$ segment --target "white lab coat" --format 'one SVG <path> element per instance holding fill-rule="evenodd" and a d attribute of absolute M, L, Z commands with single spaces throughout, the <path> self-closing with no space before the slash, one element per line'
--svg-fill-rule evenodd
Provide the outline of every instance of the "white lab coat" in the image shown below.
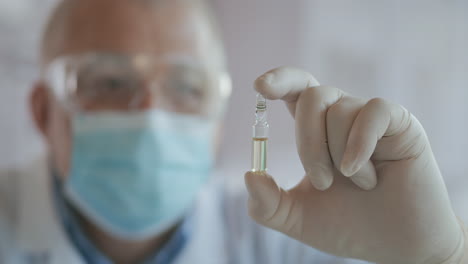
<path fill-rule="evenodd" d="M 365 263 L 358 261 L 348 261 L 330 256 L 306 246 L 279 233 L 260 226 L 253 222 L 247 215 L 245 194 L 241 195 L 233 193 L 219 180 L 213 180 L 201 193 L 196 202 L 193 219 L 194 223 L 194 229 L 188 243 L 176 259 L 174 264 L 198 263 L 211 264 L 234 263 L 250 264 L 303 263 L 325 263 L 329 264 L 348 263 Z M 83 260 L 68 239 L 61 225 L 54 207 L 50 179 L 45 160 L 39 160 L 24 170 L 0 173 L 0 264 L 84 264 Z"/>

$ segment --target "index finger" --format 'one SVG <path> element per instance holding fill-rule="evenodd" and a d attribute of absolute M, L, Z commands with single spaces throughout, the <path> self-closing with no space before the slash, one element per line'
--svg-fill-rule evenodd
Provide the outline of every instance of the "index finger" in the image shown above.
<path fill-rule="evenodd" d="M 284 101 L 294 118 L 295 114 L 296 104 L 299 97 L 300 93 L 309 87 L 318 86 L 321 84 L 309 73 L 300 69 L 292 67 L 280 67 L 271 70 L 265 73 L 256 79 L 254 84 L 255 90 L 261 94 L 266 98 L 270 100 L 275 100 L 280 99 Z"/>
<path fill-rule="evenodd" d="M 281 67 L 272 70 L 261 76 L 255 82 L 255 86 L 256 90 L 270 100 L 281 99 L 285 101 L 291 113 L 296 121 L 296 141 L 299 155 L 307 176 L 315 187 L 320 190 L 324 190 L 330 187 L 333 181 L 333 165 L 328 147 L 326 116 L 329 107 L 341 99 L 344 94 L 341 90 L 330 87 L 322 87 L 312 75 L 300 69 L 289 67 Z"/>

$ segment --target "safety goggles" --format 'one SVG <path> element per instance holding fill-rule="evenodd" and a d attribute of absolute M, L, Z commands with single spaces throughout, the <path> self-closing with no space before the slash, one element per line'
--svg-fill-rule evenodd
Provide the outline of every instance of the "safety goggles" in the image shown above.
<path fill-rule="evenodd" d="M 66 106 L 74 110 L 91 112 L 98 111 L 136 111 L 149 108 L 157 108 L 172 112 L 194 115 L 210 118 L 215 118 L 221 116 L 231 91 L 231 82 L 228 74 L 201 64 L 190 57 L 171 55 L 157 58 L 153 56 L 143 55 L 136 55 L 132 56 L 110 53 L 94 53 L 75 56 L 61 57 L 52 62 L 46 69 L 44 76 L 47 84 Z"/>

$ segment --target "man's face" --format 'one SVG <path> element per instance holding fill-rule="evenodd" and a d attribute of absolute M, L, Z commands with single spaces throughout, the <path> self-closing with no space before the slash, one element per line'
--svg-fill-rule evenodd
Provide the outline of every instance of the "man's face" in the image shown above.
<path fill-rule="evenodd" d="M 71 0 L 67 8 L 69 8 L 62 24 L 56 27 L 56 32 L 52 33 L 44 50 L 44 66 L 58 57 L 100 52 L 105 53 L 116 53 L 125 55 L 148 54 L 156 58 L 163 57 L 168 54 L 179 54 L 215 68 L 221 66 L 213 50 L 217 49 L 209 23 L 202 14 L 186 3 L 175 1 L 163 1 L 159 3 L 150 3 L 146 1 L 106 0 L 85 0 L 75 1 Z M 70 113 L 52 92 L 47 96 L 37 96 L 33 95 L 33 112 L 39 100 L 45 100 L 47 105 L 46 118 L 38 118 L 35 113 L 36 120 L 46 139 L 53 158 L 52 162 L 62 176 L 67 176 L 70 165 L 71 145 Z M 139 106 L 140 109 L 151 107 L 151 103 L 146 103 Z M 92 108 L 106 108 L 106 106 L 93 105 Z"/>

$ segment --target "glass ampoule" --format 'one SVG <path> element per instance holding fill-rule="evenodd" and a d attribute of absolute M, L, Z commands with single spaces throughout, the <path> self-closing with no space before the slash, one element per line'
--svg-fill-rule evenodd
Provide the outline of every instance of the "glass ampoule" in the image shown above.
<path fill-rule="evenodd" d="M 267 147 L 269 132 L 269 125 L 267 121 L 267 107 L 266 100 L 261 94 L 257 94 L 256 103 L 255 118 L 255 122 L 253 126 L 252 149 L 252 172 L 265 172 L 267 169 Z"/>

